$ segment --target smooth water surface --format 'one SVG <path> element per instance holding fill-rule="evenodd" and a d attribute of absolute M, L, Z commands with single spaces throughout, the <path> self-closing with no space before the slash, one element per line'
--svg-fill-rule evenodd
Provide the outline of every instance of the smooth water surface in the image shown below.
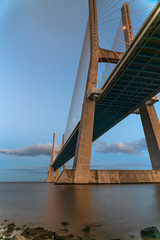
<path fill-rule="evenodd" d="M 120 238 L 123 239 L 132 239 L 134 234 L 134 239 L 140 239 L 140 230 L 145 227 L 155 225 L 159 228 L 160 226 L 160 184 L 124 185 L 79 185 L 75 186 L 71 185 L 58 185 L 43 183 L 0 183 L 0 221 L 4 221 L 4 219 L 14 222 L 18 225 L 27 224 L 31 226 L 42 226 L 49 229 L 56 230 L 62 228 L 60 223 L 65 220 L 71 224 L 67 227 L 71 233 L 83 235 L 82 229 L 87 225 L 91 226 L 90 236 L 99 240 Z"/>

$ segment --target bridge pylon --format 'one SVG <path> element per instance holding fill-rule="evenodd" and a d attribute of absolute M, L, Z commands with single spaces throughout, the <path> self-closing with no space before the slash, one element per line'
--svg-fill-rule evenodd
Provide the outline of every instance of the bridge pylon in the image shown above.
<path fill-rule="evenodd" d="M 99 53 L 98 37 L 97 18 L 96 1 L 92 0 L 89 0 L 89 14 L 90 34 L 90 38 L 91 54 L 90 63 L 87 81 L 82 111 L 79 130 L 75 154 L 73 167 L 74 171 L 74 183 L 89 183 L 90 166 L 91 150 L 92 146 L 93 130 L 94 121 L 95 107 L 95 99 L 93 98 L 91 99 L 87 98 L 88 93 L 90 92 L 91 88 L 96 88 L 97 84 L 97 79 L 98 63 L 99 57 L 98 53 Z"/>
<path fill-rule="evenodd" d="M 141 118 L 142 123 L 145 136 L 147 144 L 151 162 L 153 171 L 154 170 L 160 170 L 160 125 L 156 111 L 154 107 L 154 103 L 159 101 L 158 95 L 155 95 L 154 97 L 145 103 L 139 108 L 137 113 L 139 113 Z M 126 50 L 128 49 L 129 45 L 133 40 L 134 37 L 130 13 L 129 4 L 127 1 L 126 3 L 124 3 L 121 10 L 124 33 L 124 37 L 126 44 Z"/>
<path fill-rule="evenodd" d="M 96 0 L 89 0 L 89 13 L 90 35 L 90 44 L 91 48 L 90 63 L 85 93 L 80 123 L 77 141 L 73 167 L 74 173 L 74 180 L 73 180 L 75 184 L 84 184 L 89 183 L 90 175 L 90 167 L 91 153 L 93 137 L 93 128 L 94 124 L 95 110 L 96 96 L 101 93 L 101 89 L 97 89 L 97 82 L 98 62 L 109 62 L 116 63 L 120 60 L 118 56 L 122 57 L 123 53 L 119 53 L 115 52 L 105 49 L 100 48 L 99 43 L 98 36 L 97 13 Z"/>
<path fill-rule="evenodd" d="M 54 157 L 56 153 L 57 154 L 61 151 L 59 150 L 55 150 L 55 133 L 53 133 L 53 140 L 52 151 L 51 156 L 50 167 L 49 165 L 47 180 L 46 178 L 45 182 L 56 182 L 56 181 L 58 178 L 60 174 L 60 170 L 59 168 L 56 170 L 54 170 L 52 166 L 54 161 Z M 64 143 L 64 133 L 62 136 L 62 143 L 61 148 L 63 147 Z M 65 169 L 65 164 L 64 167 Z"/>

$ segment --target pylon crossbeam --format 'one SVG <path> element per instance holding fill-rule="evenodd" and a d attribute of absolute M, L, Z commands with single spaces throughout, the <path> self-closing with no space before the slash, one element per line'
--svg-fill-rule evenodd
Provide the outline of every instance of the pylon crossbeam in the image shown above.
<path fill-rule="evenodd" d="M 99 62 L 101 62 L 112 63 L 117 64 L 123 55 L 125 53 L 121 52 L 114 52 L 110 50 L 99 48 Z"/>

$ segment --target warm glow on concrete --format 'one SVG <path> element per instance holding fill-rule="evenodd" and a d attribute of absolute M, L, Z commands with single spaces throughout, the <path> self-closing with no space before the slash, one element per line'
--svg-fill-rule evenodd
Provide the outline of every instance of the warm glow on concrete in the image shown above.
<path fill-rule="evenodd" d="M 123 26 L 123 30 L 126 30 L 126 26 Z"/>

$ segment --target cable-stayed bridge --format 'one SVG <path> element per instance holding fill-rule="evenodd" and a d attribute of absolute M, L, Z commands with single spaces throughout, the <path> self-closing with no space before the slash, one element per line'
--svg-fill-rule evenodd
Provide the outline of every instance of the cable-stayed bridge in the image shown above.
<path fill-rule="evenodd" d="M 145 178 L 144 182 L 151 181 L 160 181 L 160 173 L 154 172 L 160 169 L 160 125 L 153 105 L 158 99 L 157 94 L 160 90 L 160 2 L 150 1 L 150 4 L 144 4 L 145 1 L 130 0 L 130 2 L 105 0 L 89 0 L 89 19 L 86 32 L 80 62 L 67 125 L 65 136 L 65 141 L 60 151 L 54 161 L 52 155 L 50 170 L 50 177 L 49 181 L 53 180 L 51 173 L 55 171 L 59 172 L 59 168 L 74 156 L 73 170 L 64 170 L 59 178 L 55 179 L 61 183 L 86 183 L 93 182 L 94 175 L 100 172 L 90 172 L 90 162 L 92 142 L 98 138 L 123 119 L 133 112 L 140 113 L 153 169 L 151 172 L 145 172 L 143 177 L 141 172 L 136 173 L 136 178 L 133 177 L 131 182 L 138 181 L 142 181 L 141 178 Z M 73 110 L 77 107 L 76 97 L 80 98 L 83 104 L 78 121 L 74 118 Z M 78 90 L 82 84 L 84 94 L 78 94 Z M 106 40 L 113 37 L 112 48 L 109 41 Z M 105 174 L 105 179 L 110 175 L 109 170 Z M 133 26 L 133 22 L 137 25 L 137 17 L 140 26 Z M 69 132 L 69 127 L 70 121 L 73 125 Z M 101 30 L 105 40 L 99 33 Z M 114 30 L 115 22 L 118 26 Z M 129 171 L 128 173 L 133 175 L 133 171 Z M 112 171 L 111 175 L 118 174 Z M 114 31 L 113 36 L 109 31 Z M 120 31 L 123 35 L 120 39 Z M 144 20 L 145 12 L 147 16 Z M 116 44 L 118 41 L 120 45 Z"/>

